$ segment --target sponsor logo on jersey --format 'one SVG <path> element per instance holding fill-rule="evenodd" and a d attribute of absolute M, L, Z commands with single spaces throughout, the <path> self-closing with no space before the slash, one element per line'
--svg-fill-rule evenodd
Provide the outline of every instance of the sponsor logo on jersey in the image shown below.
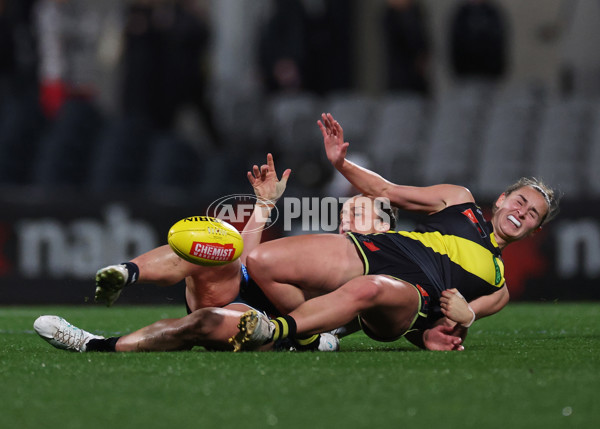
<path fill-rule="evenodd" d="M 486 233 L 481 226 L 479 221 L 473 212 L 471 208 L 466 210 L 461 213 L 466 216 L 476 228 L 482 238 L 484 238 L 488 235 Z"/>
<path fill-rule="evenodd" d="M 189 253 L 192 256 L 208 260 L 219 261 L 232 261 L 235 253 L 235 249 L 233 244 L 206 243 L 200 242 L 193 242 L 191 249 Z"/>
<path fill-rule="evenodd" d="M 373 243 L 369 241 L 364 241 L 364 245 L 372 252 L 379 251 L 380 249 Z"/>
<path fill-rule="evenodd" d="M 493 256 L 493 261 L 495 268 L 495 285 L 499 285 L 502 279 L 502 273 L 499 264 L 498 264 L 496 256 Z"/>
<path fill-rule="evenodd" d="M 419 284 L 415 284 L 415 286 L 418 290 L 422 297 L 421 309 L 419 311 L 419 315 L 423 317 L 427 317 L 427 315 L 429 308 L 430 301 L 430 297 L 426 290 L 422 288 Z"/>
<path fill-rule="evenodd" d="M 419 291 L 423 297 L 427 297 L 429 296 L 426 290 L 422 288 L 419 284 L 415 284 L 416 287 Z"/>

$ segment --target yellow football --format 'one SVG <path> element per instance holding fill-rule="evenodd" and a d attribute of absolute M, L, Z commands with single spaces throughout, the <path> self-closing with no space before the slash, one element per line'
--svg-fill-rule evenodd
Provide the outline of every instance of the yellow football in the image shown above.
<path fill-rule="evenodd" d="M 236 228 L 226 222 L 216 218 L 205 216 L 186 217 L 174 224 L 170 229 L 168 235 L 168 243 L 175 253 L 183 259 L 192 263 L 207 266 L 223 265 L 231 262 L 238 258 L 243 253 L 243 238 Z"/>

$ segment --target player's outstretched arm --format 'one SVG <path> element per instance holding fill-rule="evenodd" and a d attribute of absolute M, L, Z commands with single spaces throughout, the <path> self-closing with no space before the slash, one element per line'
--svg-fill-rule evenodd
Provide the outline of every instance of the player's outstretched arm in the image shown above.
<path fill-rule="evenodd" d="M 438 212 L 448 206 L 468 202 L 475 201 L 468 189 L 460 186 L 445 184 L 423 187 L 419 187 L 400 185 L 390 182 L 378 174 L 360 166 L 346 159 L 349 142 L 344 142 L 343 129 L 330 113 L 323 113 L 318 123 L 324 140 L 325 151 L 330 162 L 352 185 L 368 196 L 389 198 L 391 204 L 404 210 L 423 212 L 428 214 Z"/>
<path fill-rule="evenodd" d="M 254 190 L 257 200 L 254 209 L 250 218 L 242 231 L 242 235 L 244 240 L 244 250 L 241 256 L 241 261 L 245 264 L 247 255 L 260 244 L 262 233 L 271 211 L 274 206 L 285 190 L 288 179 L 291 173 L 291 169 L 286 169 L 283 173 L 280 180 L 278 179 L 272 154 L 267 154 L 267 164 L 260 166 L 254 165 L 252 170 L 247 173 L 248 179 Z"/>

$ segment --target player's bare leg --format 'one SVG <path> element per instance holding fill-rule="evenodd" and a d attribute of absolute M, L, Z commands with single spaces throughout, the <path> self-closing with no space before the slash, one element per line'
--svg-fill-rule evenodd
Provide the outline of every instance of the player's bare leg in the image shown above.
<path fill-rule="evenodd" d="M 282 313 L 286 314 L 295 309 L 309 298 L 331 292 L 348 281 L 364 273 L 363 263 L 353 243 L 344 236 L 340 235 L 322 234 L 324 235 L 299 236 L 270 241 L 260 245 L 248 256 L 247 265 L 251 276 L 261 288 L 269 299 Z"/>
<path fill-rule="evenodd" d="M 163 245 L 136 257 L 130 261 L 139 267 L 139 283 L 150 283 L 162 286 L 170 286 L 180 281 L 197 270 L 199 266 L 186 261 L 177 256 L 168 245 Z"/>
<path fill-rule="evenodd" d="M 298 334 L 312 334 L 331 330 L 350 322 L 360 315 L 363 325 L 367 326 L 371 332 L 382 338 L 394 338 L 403 334 L 411 325 L 419 309 L 420 300 L 419 295 L 415 288 L 408 283 L 382 275 L 374 275 L 355 278 L 331 293 L 310 300 L 289 314 L 296 320 Z"/>
<path fill-rule="evenodd" d="M 240 320 L 240 333 L 234 339 L 238 344 L 238 348 L 243 348 L 246 343 L 253 345 L 275 340 L 289 336 L 293 338 L 329 331 L 350 322 L 360 315 L 364 325 L 377 337 L 394 339 L 404 334 L 410 327 L 419 309 L 420 297 L 416 289 L 408 283 L 385 276 L 360 276 L 348 282 L 333 292 L 308 300 L 288 315 L 272 320 L 250 311 L 245 313 Z"/>
<path fill-rule="evenodd" d="M 100 269 L 96 275 L 96 301 L 105 303 L 110 306 L 118 297 L 125 286 L 132 283 L 149 283 L 161 286 L 168 286 L 173 285 L 185 279 L 186 283 L 186 298 L 191 309 L 209 306 L 222 306 L 232 301 L 237 295 L 239 288 L 241 262 L 237 260 L 222 266 L 201 266 L 186 261 L 178 257 L 167 244 L 149 251 L 137 257 L 125 264 L 113 265 Z"/>
<path fill-rule="evenodd" d="M 225 308 L 212 307 L 199 309 L 182 318 L 176 319 L 163 319 L 132 333 L 119 338 L 115 347 L 116 351 L 120 352 L 188 350 L 195 346 L 203 346 L 218 350 L 232 350 L 232 347 L 227 340 L 237 332 L 237 326 L 240 316 L 249 308 L 245 305 L 233 304 Z"/>
<path fill-rule="evenodd" d="M 143 352 L 188 350 L 196 346 L 202 346 L 217 350 L 232 350 L 233 346 L 228 342 L 229 338 L 237 332 L 237 327 L 240 317 L 249 307 L 242 304 L 232 304 L 226 308 L 219 308 L 213 307 L 200 309 L 182 318 L 161 320 L 125 336 L 107 338 L 92 334 L 71 324 L 58 316 L 41 316 L 34 322 L 34 328 L 38 334 L 56 348 L 82 352 L 98 351 L 111 352 Z M 257 349 L 270 349 L 272 345 L 254 348 Z"/>

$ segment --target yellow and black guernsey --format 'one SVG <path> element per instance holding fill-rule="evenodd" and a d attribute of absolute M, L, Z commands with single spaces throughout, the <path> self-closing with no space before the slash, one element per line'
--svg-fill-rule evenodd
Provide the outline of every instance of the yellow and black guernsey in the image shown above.
<path fill-rule="evenodd" d="M 486 221 L 480 208 L 474 202 L 451 206 L 428 217 L 413 231 L 391 231 L 386 233 L 370 234 L 348 233 L 349 238 L 355 243 L 363 259 L 366 274 L 386 274 L 422 287 L 429 295 L 430 301 L 428 319 L 432 321 L 440 317 L 439 299 L 443 290 L 457 288 L 467 301 L 495 292 L 505 284 L 504 267 L 500 250 L 495 240 L 491 223 Z"/>

